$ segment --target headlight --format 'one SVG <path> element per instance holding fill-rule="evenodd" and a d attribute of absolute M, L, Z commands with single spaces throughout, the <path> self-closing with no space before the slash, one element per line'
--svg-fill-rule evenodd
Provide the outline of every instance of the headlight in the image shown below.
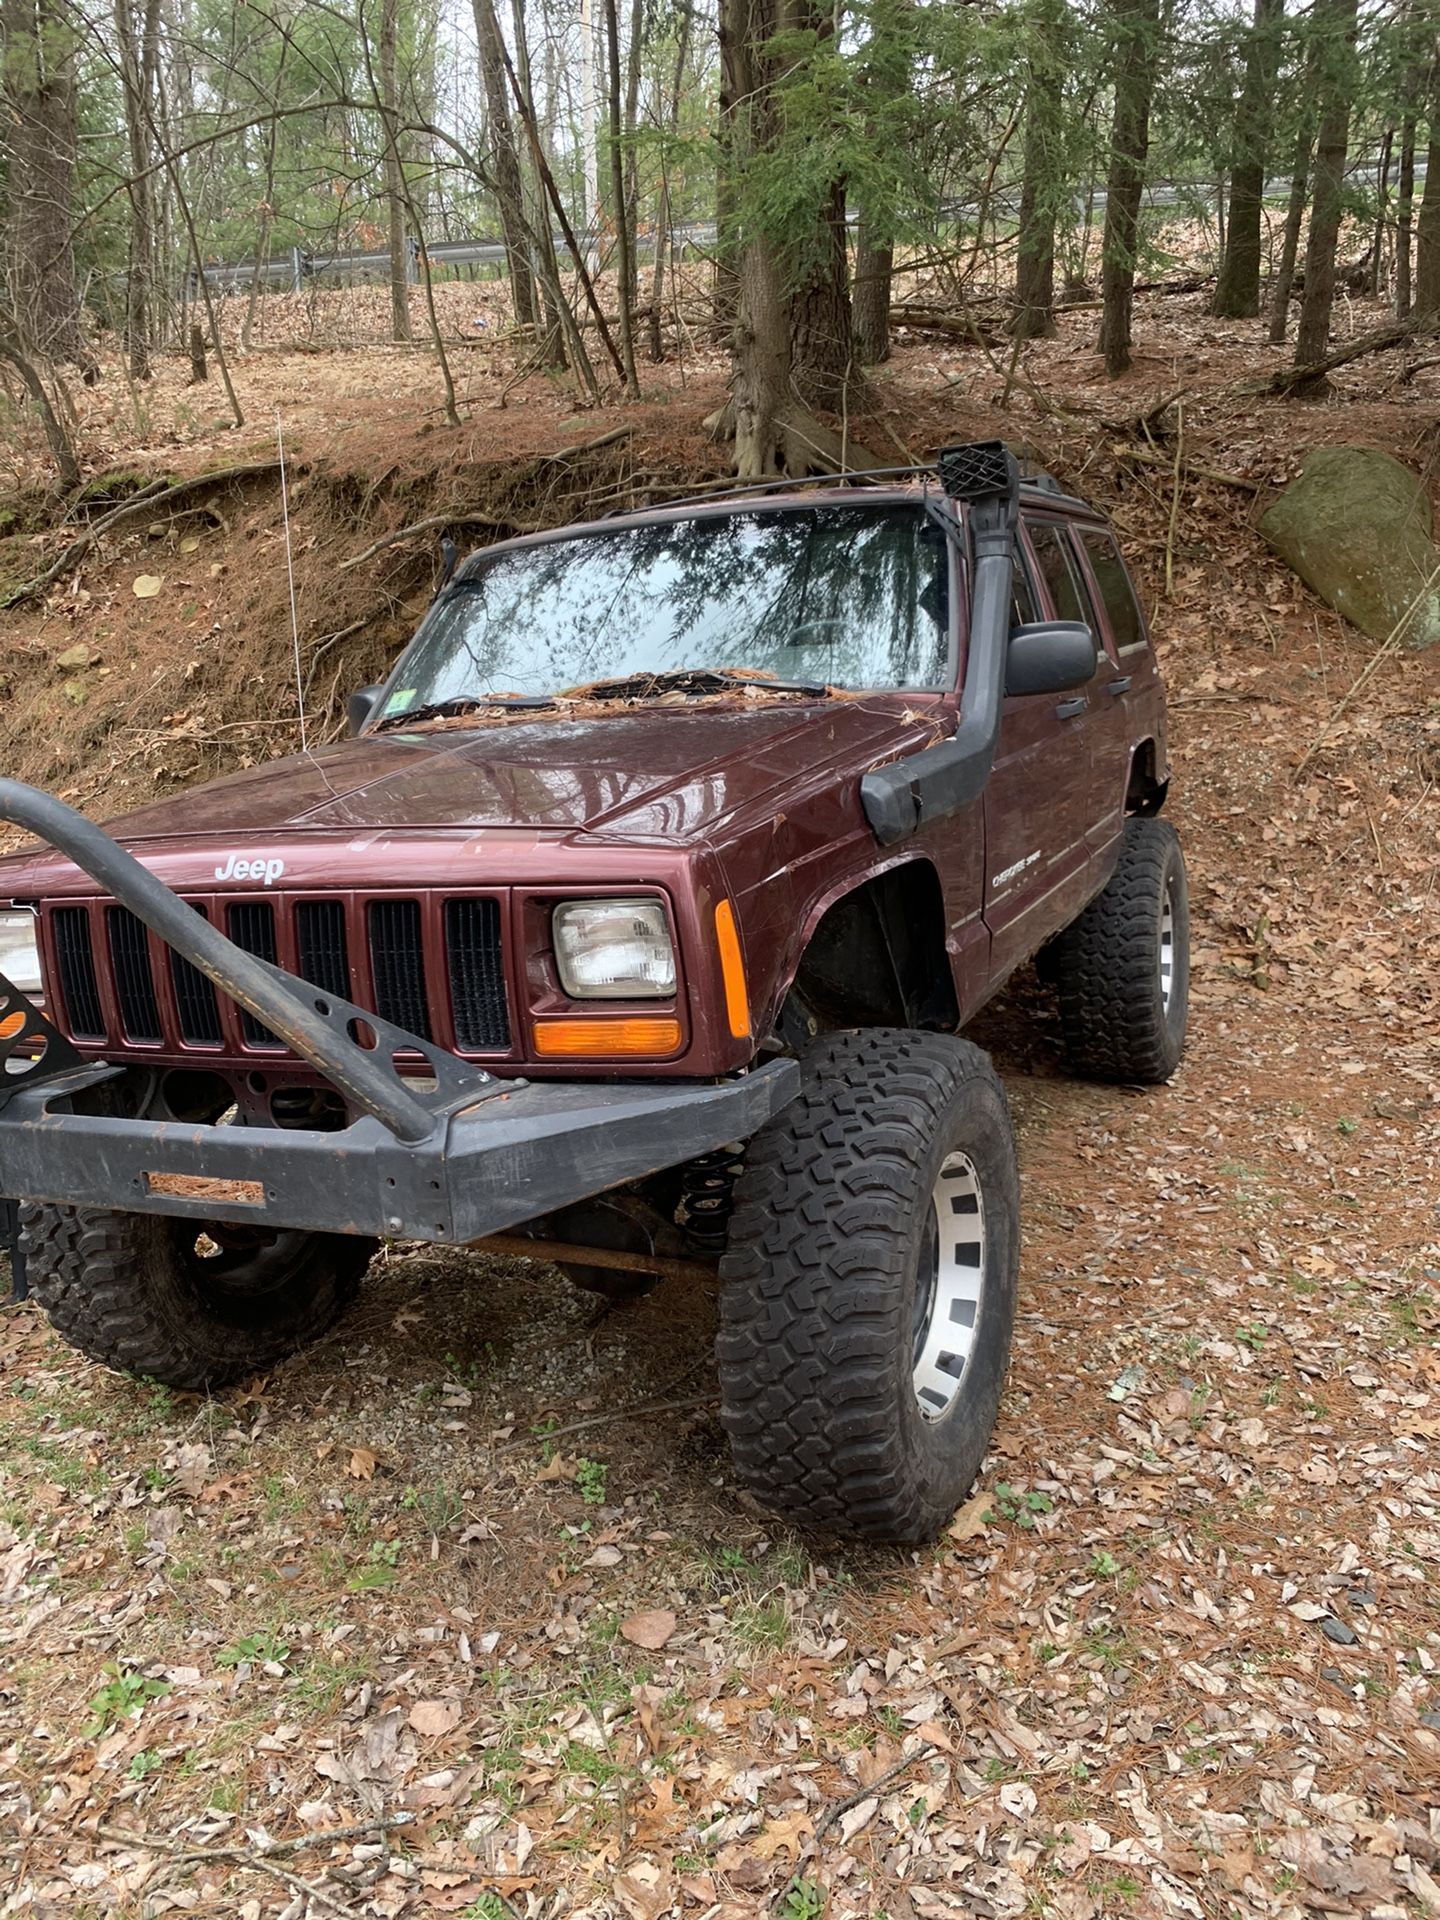
<path fill-rule="evenodd" d="M 566 995 L 580 999 L 666 998 L 674 995 L 676 983 L 675 957 L 662 903 L 646 899 L 610 899 L 564 903 L 553 911 L 553 935 L 560 980 Z"/>
<path fill-rule="evenodd" d="M 0 971 L 13 985 L 32 997 L 39 996 L 42 987 L 37 927 L 34 912 L 28 909 L 9 909 L 0 911 Z"/>

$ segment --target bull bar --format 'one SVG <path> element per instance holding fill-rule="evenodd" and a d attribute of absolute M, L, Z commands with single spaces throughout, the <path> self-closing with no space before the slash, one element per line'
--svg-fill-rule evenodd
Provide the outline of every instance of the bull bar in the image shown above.
<path fill-rule="evenodd" d="M 799 1091 L 799 1068 L 784 1058 L 718 1082 L 531 1082 L 504 1079 L 240 949 L 92 822 L 52 796 L 14 780 L 0 780 L 0 819 L 27 829 L 63 853 L 231 998 L 267 1026 L 343 1096 L 355 1117 L 335 1131 L 135 1118 L 115 1110 L 128 1067 L 84 1060 L 28 997 L 0 975 L 0 1191 L 7 1199 L 150 1212 L 180 1217 L 467 1244 L 751 1135 Z M 401 1073 L 396 1056 L 420 1057 L 424 1077 Z"/>

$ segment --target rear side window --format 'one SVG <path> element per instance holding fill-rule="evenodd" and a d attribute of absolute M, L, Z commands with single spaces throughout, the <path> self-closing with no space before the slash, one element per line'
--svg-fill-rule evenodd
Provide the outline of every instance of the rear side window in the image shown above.
<path fill-rule="evenodd" d="M 1145 644 L 1145 631 L 1137 598 L 1127 570 L 1112 539 L 1108 534 L 1091 530 L 1081 533 L 1081 541 L 1107 613 L 1116 648 L 1120 652 Z"/>
<path fill-rule="evenodd" d="M 1029 528 L 1030 540 L 1057 619 L 1091 623 L 1092 617 L 1083 596 L 1079 578 L 1063 532 L 1051 522 L 1031 522 Z"/>

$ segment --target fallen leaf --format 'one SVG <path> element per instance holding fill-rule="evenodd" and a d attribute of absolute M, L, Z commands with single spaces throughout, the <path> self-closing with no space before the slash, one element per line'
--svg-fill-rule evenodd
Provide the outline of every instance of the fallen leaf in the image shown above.
<path fill-rule="evenodd" d="M 373 1478 L 378 1464 L 378 1455 L 371 1449 L 364 1447 L 355 1447 L 351 1449 L 346 1474 L 358 1480 L 368 1480 Z"/>
<path fill-rule="evenodd" d="M 134 579 L 132 589 L 135 597 L 144 598 L 155 597 L 161 592 L 163 585 L 163 577 L 143 573 Z"/>
<path fill-rule="evenodd" d="M 677 1616 L 666 1608 L 636 1612 L 621 1622 L 620 1632 L 629 1643 L 646 1650 L 658 1650 L 664 1647 L 677 1629 Z"/>
<path fill-rule="evenodd" d="M 957 1544 L 986 1534 L 986 1516 L 993 1506 L 993 1496 L 983 1493 L 973 1497 L 961 1507 L 947 1529 L 947 1536 Z"/>
<path fill-rule="evenodd" d="M 536 1477 L 539 1482 L 558 1482 L 563 1480 L 574 1481 L 578 1472 L 578 1457 L 568 1459 L 557 1451 L 539 1470 Z"/>
<path fill-rule="evenodd" d="M 423 1738 L 437 1738 L 451 1731 L 458 1723 L 462 1714 L 461 1703 L 455 1700 L 428 1700 L 418 1702 L 412 1707 L 408 1716 L 408 1724 Z"/>
<path fill-rule="evenodd" d="M 186 554 L 195 552 L 200 544 L 199 537 L 193 534 L 185 537 L 179 542 L 179 551 Z"/>
<path fill-rule="evenodd" d="M 784 1852 L 798 1859 L 804 1844 L 814 1831 L 809 1813 L 802 1809 L 770 1822 L 762 1831 L 750 1838 L 747 1844 L 754 1854 L 765 1860 L 773 1860 L 777 1853 Z"/>

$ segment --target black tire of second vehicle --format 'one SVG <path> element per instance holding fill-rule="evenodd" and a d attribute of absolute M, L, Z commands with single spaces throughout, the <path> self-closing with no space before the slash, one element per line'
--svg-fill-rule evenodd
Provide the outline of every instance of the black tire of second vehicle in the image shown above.
<path fill-rule="evenodd" d="M 768 1505 L 831 1528 L 910 1544 L 932 1539 L 952 1516 L 979 1469 L 998 1411 L 1014 1319 L 1019 1255 L 1018 1178 L 1012 1128 L 1004 1093 L 987 1057 L 968 1043 L 941 1034 L 873 1029 L 827 1036 L 805 1057 L 802 1093 L 749 1144 L 721 1272 L 718 1352 L 722 1415 L 740 1480 Z M 920 1256 L 941 1165 L 957 1149 L 970 1157 L 982 1187 L 986 1225 L 986 1277 L 973 1346 L 952 1405 L 938 1421 L 923 1417 L 914 1390 L 914 1314 Z"/>
<path fill-rule="evenodd" d="M 1053 975 L 1058 992 L 1063 1037 L 1071 1069 L 1088 1077 L 1124 1084 L 1160 1084 L 1171 1078 L 1183 1054 L 1188 1013 L 1189 945 L 1188 895 L 1182 847 L 1174 828 L 1163 819 L 1144 817 L 1127 820 L 1119 863 L 1106 888 L 1051 946 Z M 1159 970 L 1162 919 L 1167 892 L 1171 903 L 1173 974 L 1169 1007 L 1163 1001 Z"/>
<path fill-rule="evenodd" d="M 354 1298 L 378 1242 L 360 1237 L 284 1230 L 202 1256 L 195 1248 L 202 1229 L 195 1222 L 109 1210 L 25 1205 L 21 1210 L 22 1246 L 27 1258 L 30 1287 L 59 1333 L 89 1356 L 123 1372 L 181 1389 L 205 1391 L 272 1366 L 327 1332 Z"/>

